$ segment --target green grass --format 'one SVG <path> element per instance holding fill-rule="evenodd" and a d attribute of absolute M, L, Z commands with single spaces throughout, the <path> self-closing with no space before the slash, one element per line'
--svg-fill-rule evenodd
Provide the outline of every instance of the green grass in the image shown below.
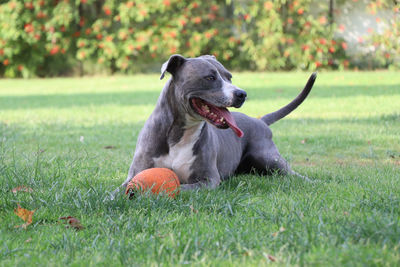
<path fill-rule="evenodd" d="M 164 266 L 189 265 L 208 266 L 312 265 L 319 266 L 394 266 L 400 263 L 400 74 L 393 72 L 332 72 L 320 74 L 308 99 L 291 115 L 272 126 L 274 140 L 283 156 L 288 159 L 295 170 L 319 181 L 311 185 L 293 177 L 245 175 L 234 177 L 216 189 L 182 193 L 174 201 L 162 197 L 140 196 L 130 201 L 121 196 L 113 201 L 107 199 L 108 194 L 125 179 L 140 129 L 153 108 L 165 80 L 159 82 L 158 75 L 143 75 L 128 77 L 102 77 L 19 80 L 0 80 L 0 266 L 66 266 L 125 265 Z M 309 73 L 241 73 L 235 75 L 233 82 L 247 91 L 248 100 L 240 111 L 253 116 L 259 116 L 277 109 L 293 99 L 306 82 Z M 33 223 L 26 230 L 13 228 L 23 223 L 12 211 L 18 204 L 27 209 L 36 209 Z M 57 219 L 62 216 L 75 216 L 86 227 L 78 232 L 67 228 Z M 30 186 L 35 192 L 12 194 L 11 189 L 21 185 Z M 267 255 L 273 255 L 277 261 L 271 262 Z"/>

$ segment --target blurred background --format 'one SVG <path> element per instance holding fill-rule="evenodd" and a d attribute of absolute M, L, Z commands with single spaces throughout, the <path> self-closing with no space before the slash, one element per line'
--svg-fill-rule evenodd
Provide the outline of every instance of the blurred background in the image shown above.
<path fill-rule="evenodd" d="M 363 0 L 278 0 L 272 1 L 252 0 L 211 0 L 207 1 L 169 0 L 101 1 L 87 0 L 0 0 L 0 77 L 39 77 L 148 72 L 158 72 L 161 64 L 172 54 L 178 53 L 190 58 L 204 54 L 213 54 L 230 70 L 260 71 L 334 69 L 400 69 L 400 1 L 394 0 L 367 1 Z"/>

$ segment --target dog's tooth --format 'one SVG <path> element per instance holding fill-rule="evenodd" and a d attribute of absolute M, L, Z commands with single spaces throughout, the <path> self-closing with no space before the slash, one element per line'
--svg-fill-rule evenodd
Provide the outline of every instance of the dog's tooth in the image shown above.
<path fill-rule="evenodd" d="M 209 113 L 210 110 L 209 109 L 207 105 L 202 105 L 201 110 L 202 108 L 202 111 L 206 112 L 204 113 Z"/>

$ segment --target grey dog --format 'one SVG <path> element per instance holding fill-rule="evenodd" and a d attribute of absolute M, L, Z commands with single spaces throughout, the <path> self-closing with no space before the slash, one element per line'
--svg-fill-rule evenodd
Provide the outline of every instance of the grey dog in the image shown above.
<path fill-rule="evenodd" d="M 307 179 L 292 170 L 285 159 L 281 156 L 272 140 L 272 133 L 268 125 L 272 124 L 287 115 L 303 102 L 309 93 L 316 78 L 316 73 L 312 74 L 302 92 L 288 105 L 259 119 L 253 118 L 241 113 L 228 111 L 227 107 L 240 108 L 247 96 L 246 92 L 231 83 L 232 74 L 213 56 L 206 55 L 195 58 L 186 58 L 180 55 L 172 55 L 167 62 L 162 65 L 160 80 L 164 77 L 165 72 L 169 72 L 172 76 L 164 86 L 154 110 L 146 122 L 138 137 L 135 154 L 126 180 L 120 188 L 124 188 L 133 177 L 142 170 L 155 167 L 164 167 L 173 170 L 178 176 L 181 183 L 181 189 L 196 189 L 202 187 L 215 188 L 225 179 L 237 173 L 247 173 L 253 171 L 263 174 L 267 174 L 276 171 L 282 174 L 291 174 Z"/>

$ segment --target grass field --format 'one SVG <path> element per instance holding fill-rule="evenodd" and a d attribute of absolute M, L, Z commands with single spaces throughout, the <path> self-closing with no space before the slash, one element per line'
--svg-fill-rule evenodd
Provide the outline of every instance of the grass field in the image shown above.
<path fill-rule="evenodd" d="M 309 98 L 291 115 L 271 126 L 277 146 L 295 170 L 319 181 L 311 184 L 292 177 L 246 175 L 233 177 L 217 189 L 182 193 L 174 201 L 162 197 L 140 196 L 130 201 L 122 196 L 111 202 L 106 196 L 125 179 L 140 129 L 153 108 L 165 80 L 159 82 L 158 75 L 141 75 L 129 77 L 101 77 L 17 80 L 0 80 L 0 266 L 106 266 L 115 265 L 174 266 L 179 265 L 218 266 L 302 265 L 327 266 L 395 266 L 400 264 L 400 74 L 393 72 L 322 72 L 319 76 Z M 240 111 L 257 117 L 273 111 L 291 101 L 305 84 L 309 73 L 239 73 L 234 76 L 233 82 L 248 92 L 248 99 Z M 24 222 L 13 213 L 18 204 L 27 209 L 36 211 L 31 225 L 24 229 L 13 227 Z M 80 231 L 69 229 L 59 220 L 60 216 L 75 216 L 86 229 Z M 12 189 L 22 185 L 32 188 L 33 192 L 11 193 Z"/>

